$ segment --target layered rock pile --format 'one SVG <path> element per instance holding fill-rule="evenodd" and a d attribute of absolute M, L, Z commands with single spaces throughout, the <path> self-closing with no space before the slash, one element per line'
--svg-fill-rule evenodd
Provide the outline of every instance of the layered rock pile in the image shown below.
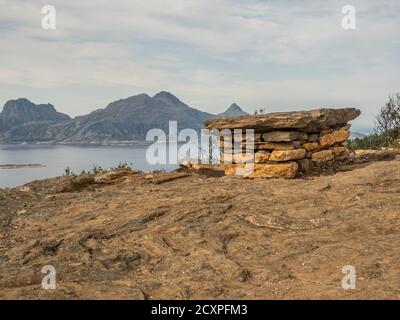
<path fill-rule="evenodd" d="M 271 178 L 279 177 L 286 178 L 294 178 L 300 173 L 310 174 L 316 165 L 320 166 L 325 163 L 348 154 L 347 143 L 350 134 L 348 122 L 354 119 L 360 115 L 360 110 L 354 108 L 334 109 L 327 109 L 326 108 L 308 111 L 292 112 L 283 112 L 254 116 L 225 117 L 208 121 L 204 124 L 208 130 L 217 129 L 220 133 L 221 158 L 226 174 L 230 175 L 237 174 L 252 178 L 256 177 Z M 254 134 L 252 141 L 245 135 L 245 129 L 254 129 Z M 234 136 L 235 129 L 243 129 L 243 135 Z M 254 164 L 250 171 L 240 170 L 248 167 L 249 162 Z M 255 151 L 248 152 L 252 145 Z"/>

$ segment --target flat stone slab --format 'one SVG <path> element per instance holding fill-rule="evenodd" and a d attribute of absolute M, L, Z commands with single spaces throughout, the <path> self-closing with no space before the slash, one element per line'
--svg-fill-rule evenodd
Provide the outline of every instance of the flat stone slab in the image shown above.
<path fill-rule="evenodd" d="M 348 121 L 355 120 L 361 113 L 360 109 L 353 108 L 348 108 L 334 109 L 323 108 L 307 111 L 283 112 L 272 113 L 263 115 L 251 116 L 244 116 L 222 117 L 206 121 L 205 124 L 206 129 L 216 129 L 220 130 L 227 129 L 253 129 L 257 132 L 261 132 L 277 130 L 297 130 L 312 133 L 316 133 L 331 128 L 335 128 L 346 125 Z"/>
<path fill-rule="evenodd" d="M 292 179 L 296 176 L 299 166 L 296 162 L 292 161 L 284 162 L 272 164 L 262 163 L 251 166 L 246 167 L 246 164 L 232 164 L 224 165 L 226 175 L 238 175 L 249 178 L 281 178 Z"/>

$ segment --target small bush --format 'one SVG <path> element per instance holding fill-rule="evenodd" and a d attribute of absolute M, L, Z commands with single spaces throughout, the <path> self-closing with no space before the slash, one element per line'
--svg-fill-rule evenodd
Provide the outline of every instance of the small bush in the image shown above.
<path fill-rule="evenodd" d="M 389 146 L 384 136 L 379 134 L 372 134 L 361 138 L 357 138 L 350 141 L 349 145 L 349 149 L 351 150 L 364 149 L 373 149 L 375 150 L 380 149 L 383 147 L 389 147 Z"/>
<path fill-rule="evenodd" d="M 94 164 L 92 169 L 91 172 L 92 173 L 94 174 L 98 174 L 104 172 L 104 171 L 101 166 Z"/>
<path fill-rule="evenodd" d="M 361 149 L 379 149 L 384 148 L 399 147 L 400 135 L 400 93 L 389 96 L 388 100 L 384 106 L 381 109 L 375 121 L 374 135 L 372 134 L 362 138 L 357 138 L 351 141 L 348 148 L 352 150 Z"/>
<path fill-rule="evenodd" d="M 71 181 L 71 187 L 69 191 L 79 191 L 84 189 L 90 185 L 94 183 L 94 177 L 90 175 L 85 174 L 75 178 Z"/>
<path fill-rule="evenodd" d="M 125 162 L 123 163 L 121 162 L 120 161 L 116 167 L 112 167 L 111 170 L 122 169 L 129 169 L 133 170 L 133 166 L 132 162 L 129 164 Z"/>
<path fill-rule="evenodd" d="M 75 176 L 74 172 L 69 168 L 71 167 L 66 167 L 64 171 L 64 176 Z"/>

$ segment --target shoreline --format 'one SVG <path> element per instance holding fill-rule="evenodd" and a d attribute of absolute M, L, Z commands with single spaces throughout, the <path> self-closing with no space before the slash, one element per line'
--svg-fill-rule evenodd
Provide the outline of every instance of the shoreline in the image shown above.
<path fill-rule="evenodd" d="M 82 143 L 76 142 L 72 143 L 50 142 L 8 142 L 0 141 L 0 145 L 11 145 L 22 146 L 26 145 L 45 146 L 147 146 L 155 142 L 153 141 L 154 142 L 140 141 L 122 141 L 100 142 L 80 142 Z"/>
<path fill-rule="evenodd" d="M 0 169 L 14 169 L 31 168 L 42 168 L 47 166 L 40 164 L 4 164 L 0 164 Z"/>

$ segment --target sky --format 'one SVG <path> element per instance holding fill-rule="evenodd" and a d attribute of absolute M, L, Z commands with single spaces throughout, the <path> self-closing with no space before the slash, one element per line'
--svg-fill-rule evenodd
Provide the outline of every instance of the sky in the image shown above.
<path fill-rule="evenodd" d="M 103 0 L 68 1 L 54 0 L 39 1 L 13 0 L 0 0 L 0 106 L 10 99 L 25 97 L 36 103 L 51 103 L 60 111 L 72 116 L 81 115 L 106 106 L 112 101 L 142 93 L 153 95 L 160 91 L 170 91 L 190 106 L 212 113 L 220 113 L 236 101 L 245 111 L 252 112 L 257 108 L 264 108 L 267 112 L 301 110 L 323 107 L 359 107 L 363 113 L 352 125 L 360 130 L 372 127 L 374 118 L 387 99 L 388 95 L 400 91 L 400 0 L 297 1 L 293 0 L 270 1 L 254 0 Z M 56 30 L 42 29 L 43 5 L 52 5 L 56 10 Z M 343 29 L 342 21 L 346 14 L 341 11 L 346 4 L 355 7 L 356 29 Z"/>

